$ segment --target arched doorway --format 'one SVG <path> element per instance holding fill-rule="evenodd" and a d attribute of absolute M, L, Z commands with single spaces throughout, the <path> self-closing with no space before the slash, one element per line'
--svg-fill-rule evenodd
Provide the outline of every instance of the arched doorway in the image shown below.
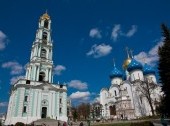
<path fill-rule="evenodd" d="M 47 114 L 47 107 L 42 107 L 41 119 L 42 118 L 46 118 Z"/>
<path fill-rule="evenodd" d="M 110 115 L 116 115 L 116 108 L 114 104 L 113 106 L 108 107 L 110 108 Z"/>
<path fill-rule="evenodd" d="M 39 81 L 44 81 L 45 79 L 45 73 L 44 72 L 40 72 L 39 77 Z"/>

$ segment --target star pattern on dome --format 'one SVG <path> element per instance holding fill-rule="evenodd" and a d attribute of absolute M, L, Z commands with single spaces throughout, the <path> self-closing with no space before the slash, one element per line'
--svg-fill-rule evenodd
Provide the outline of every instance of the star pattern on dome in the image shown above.
<path fill-rule="evenodd" d="M 114 66 L 114 69 L 111 71 L 110 78 L 118 77 L 122 77 L 123 75 L 121 71 L 119 70 Z"/>
<path fill-rule="evenodd" d="M 145 63 L 144 68 L 143 66 L 143 71 L 144 75 L 151 74 L 155 74 L 155 70 L 149 65 Z"/>
<path fill-rule="evenodd" d="M 140 70 L 143 68 L 141 63 L 137 61 L 134 59 L 132 59 L 131 63 L 128 65 L 127 70 L 130 71 L 137 69 L 141 69 Z"/>

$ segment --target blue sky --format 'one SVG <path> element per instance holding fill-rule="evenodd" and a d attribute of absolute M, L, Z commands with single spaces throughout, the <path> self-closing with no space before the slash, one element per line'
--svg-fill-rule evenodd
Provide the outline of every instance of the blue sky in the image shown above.
<path fill-rule="evenodd" d="M 122 71 L 122 65 L 127 56 L 125 51 L 125 47 L 128 47 L 132 49 L 136 59 L 140 60 L 145 58 L 146 61 L 155 68 L 157 63 L 157 47 L 162 44 L 160 24 L 164 23 L 170 26 L 170 18 L 169 14 L 170 10 L 170 0 L 138 0 L 140 1 L 132 0 L 35 0 L 1 0 L 0 9 L 0 90 L 0 112 L 6 111 L 6 106 L 9 98 L 9 94 L 11 83 L 21 76 L 25 76 L 25 71 L 24 67 L 27 62 L 29 62 L 31 47 L 34 40 L 36 31 L 38 27 L 38 21 L 40 16 L 47 10 L 49 15 L 51 16 L 52 24 L 52 38 L 54 42 L 53 57 L 55 67 L 54 72 L 55 72 L 54 81 L 68 84 L 68 95 L 73 99 L 73 103 L 76 104 L 85 101 L 93 101 L 95 97 L 97 97 L 102 87 L 109 87 L 110 83 L 109 74 L 113 67 L 113 58 L 115 59 L 116 65 Z"/>

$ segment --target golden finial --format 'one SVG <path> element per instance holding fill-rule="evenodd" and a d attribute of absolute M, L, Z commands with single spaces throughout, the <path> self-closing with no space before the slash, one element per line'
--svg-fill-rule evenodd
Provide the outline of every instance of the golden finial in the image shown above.
<path fill-rule="evenodd" d="M 49 20 L 50 18 L 49 14 L 48 16 L 48 11 L 46 9 L 46 11 L 41 17 L 41 19 L 45 19 Z"/>

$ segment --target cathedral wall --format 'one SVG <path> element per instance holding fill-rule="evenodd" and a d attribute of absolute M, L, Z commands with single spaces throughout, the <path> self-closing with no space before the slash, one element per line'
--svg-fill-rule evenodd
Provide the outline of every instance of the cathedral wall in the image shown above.
<path fill-rule="evenodd" d="M 156 76 L 153 74 L 147 74 L 149 75 L 145 75 L 145 78 L 149 79 L 147 80 L 152 82 L 156 84 L 157 84 Z"/>
<path fill-rule="evenodd" d="M 133 81 L 140 79 L 138 80 L 144 80 L 143 73 L 141 70 L 132 70 L 134 71 L 130 72 L 130 80 Z"/>
<path fill-rule="evenodd" d="M 112 86 L 114 84 L 116 84 L 120 85 L 122 81 L 122 79 L 118 77 L 116 77 L 112 79 L 111 82 Z"/>

